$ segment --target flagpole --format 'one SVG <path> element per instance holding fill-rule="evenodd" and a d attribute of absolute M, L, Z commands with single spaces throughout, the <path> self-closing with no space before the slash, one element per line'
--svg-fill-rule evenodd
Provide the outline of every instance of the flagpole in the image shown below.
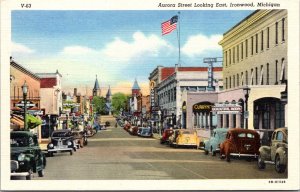
<path fill-rule="evenodd" d="M 181 65 L 181 57 L 180 42 L 180 10 L 178 13 L 178 28 L 177 32 L 178 44 L 178 64 L 180 68 Z"/>

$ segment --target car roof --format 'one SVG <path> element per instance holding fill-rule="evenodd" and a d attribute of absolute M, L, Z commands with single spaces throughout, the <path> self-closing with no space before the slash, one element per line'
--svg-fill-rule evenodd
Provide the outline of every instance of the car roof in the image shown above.
<path fill-rule="evenodd" d="M 250 133 L 260 135 L 254 130 L 239 128 L 231 128 L 227 131 L 234 134 L 243 133 Z"/>
<path fill-rule="evenodd" d="M 274 130 L 276 131 L 281 131 L 287 133 L 287 128 L 285 127 L 281 128 L 278 128 Z"/>
<path fill-rule="evenodd" d="M 71 132 L 71 130 L 66 129 L 62 129 L 60 130 L 54 130 L 53 133 L 60 132 Z"/>
<path fill-rule="evenodd" d="M 228 128 L 215 128 L 214 131 L 217 132 L 224 132 L 224 133 L 228 132 Z"/>
<path fill-rule="evenodd" d="M 12 131 L 10 134 L 14 136 L 18 136 L 16 135 L 23 136 L 31 136 L 35 135 L 31 132 L 27 131 Z"/>

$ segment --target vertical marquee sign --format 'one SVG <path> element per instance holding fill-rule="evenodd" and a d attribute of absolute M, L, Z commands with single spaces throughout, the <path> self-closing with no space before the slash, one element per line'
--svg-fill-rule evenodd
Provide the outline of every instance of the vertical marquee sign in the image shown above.
<path fill-rule="evenodd" d="M 155 98 L 155 93 L 154 89 L 155 85 L 155 83 L 152 79 L 152 81 L 150 81 L 150 99 L 151 111 L 156 107 Z"/>

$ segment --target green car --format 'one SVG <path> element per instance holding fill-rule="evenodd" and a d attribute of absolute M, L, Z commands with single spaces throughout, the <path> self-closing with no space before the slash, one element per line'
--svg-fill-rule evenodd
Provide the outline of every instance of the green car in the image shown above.
<path fill-rule="evenodd" d="M 265 169 L 266 164 L 271 164 L 275 165 L 275 168 L 276 172 L 281 173 L 285 172 L 286 168 L 287 168 L 288 158 L 288 132 L 287 128 L 277 128 L 273 133 L 271 139 L 271 144 L 268 146 L 262 146 L 258 149 L 260 154 L 258 158 L 258 168 L 261 169 Z"/>
<path fill-rule="evenodd" d="M 220 144 L 225 140 L 228 129 L 226 128 L 215 128 L 213 131 L 212 135 L 210 139 L 206 141 L 204 141 L 204 146 L 203 148 L 206 155 L 207 155 L 210 151 L 213 156 L 217 155 L 215 154 L 220 151 Z"/>
<path fill-rule="evenodd" d="M 46 165 L 46 160 L 45 156 L 42 152 L 38 144 L 37 136 L 32 133 L 28 131 L 12 131 L 10 134 L 11 156 L 11 179 L 22 176 L 26 177 L 26 180 L 31 180 L 33 173 L 38 173 L 39 178 L 44 176 L 44 169 Z"/>

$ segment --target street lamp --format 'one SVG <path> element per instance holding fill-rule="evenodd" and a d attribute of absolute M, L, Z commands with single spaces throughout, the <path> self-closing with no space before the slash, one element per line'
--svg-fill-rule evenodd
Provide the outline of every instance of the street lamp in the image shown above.
<path fill-rule="evenodd" d="M 248 109 L 248 100 L 250 92 L 250 88 L 247 86 L 243 88 L 243 90 L 245 97 L 245 107 L 244 114 L 245 124 L 245 128 L 248 129 L 248 118 L 249 114 Z"/>
<path fill-rule="evenodd" d="M 159 136 L 161 136 L 160 124 L 161 122 L 161 114 L 162 114 L 161 110 L 158 110 L 157 115 L 158 113 L 158 126 Z"/>
<path fill-rule="evenodd" d="M 26 99 L 28 91 L 28 87 L 26 83 L 26 79 L 22 87 L 23 96 L 24 106 L 24 130 L 27 130 L 27 126 L 28 128 L 26 121 L 27 106 L 26 105 Z"/>

